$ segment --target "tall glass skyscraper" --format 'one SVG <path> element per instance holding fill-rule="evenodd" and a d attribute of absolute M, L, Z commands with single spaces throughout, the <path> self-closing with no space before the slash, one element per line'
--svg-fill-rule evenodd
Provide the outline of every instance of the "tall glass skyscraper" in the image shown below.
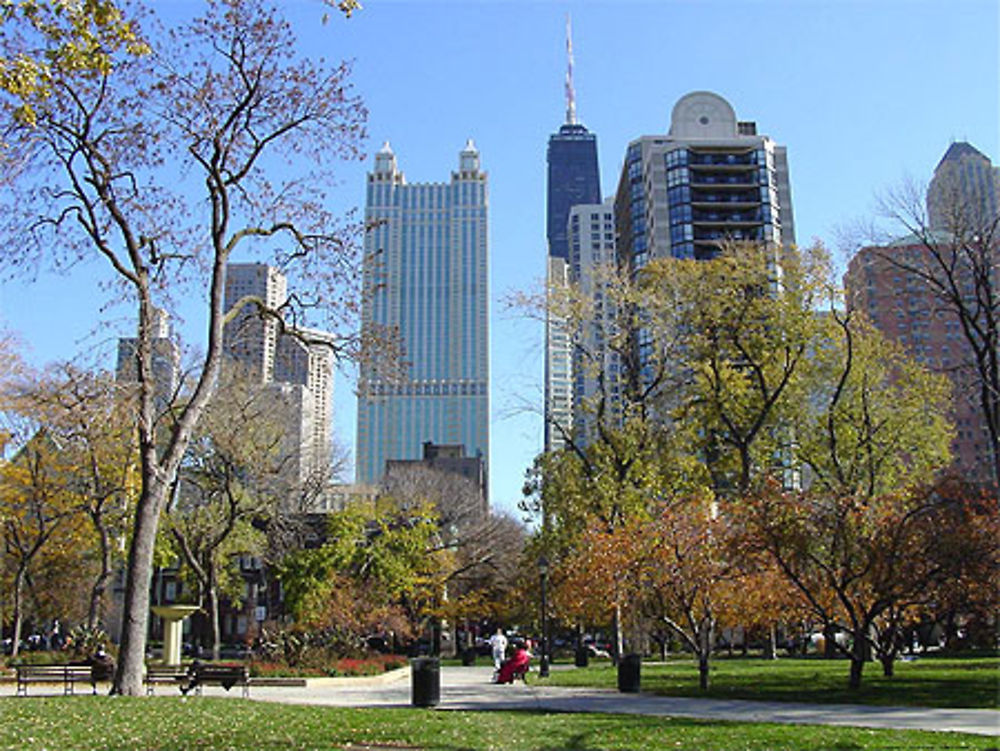
<path fill-rule="evenodd" d="M 577 121 L 572 73 L 573 69 L 572 39 L 567 18 L 566 122 L 549 138 L 547 154 L 547 242 L 548 246 L 547 283 L 551 287 L 575 282 L 580 270 L 571 268 L 567 226 L 571 209 L 579 204 L 600 204 L 601 198 L 596 136 Z M 570 341 L 562 321 L 553 320 L 551 312 L 546 322 L 544 450 L 555 450 L 565 447 L 565 436 L 572 431 L 572 355 Z"/>
<path fill-rule="evenodd" d="M 424 442 L 463 447 L 465 456 L 489 458 L 488 261 L 488 176 L 480 169 L 480 154 L 470 140 L 459 156 L 459 166 L 447 183 L 407 184 L 387 143 L 377 154 L 374 171 L 367 176 L 366 222 L 375 225 L 365 238 L 363 324 L 397 329 L 404 351 L 404 374 L 396 378 L 370 364 L 362 366 L 359 385 L 356 473 L 358 483 L 377 483 L 385 473 L 387 460 L 421 460 Z"/>

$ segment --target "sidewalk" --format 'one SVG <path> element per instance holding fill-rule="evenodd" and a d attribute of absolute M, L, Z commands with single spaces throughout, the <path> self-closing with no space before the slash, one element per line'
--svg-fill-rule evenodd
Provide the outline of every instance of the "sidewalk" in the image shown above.
<path fill-rule="evenodd" d="M 536 683 L 507 685 L 491 684 L 492 667 L 442 667 L 441 672 L 441 699 L 438 710 L 526 710 L 552 712 L 589 712 L 688 717 L 712 720 L 834 725 L 875 728 L 914 729 L 1000 736 L 1000 711 L 985 709 L 948 709 L 809 704 L 663 697 L 646 694 L 623 694 L 613 690 L 540 686 Z M 252 688 L 251 695 L 254 700 L 355 707 L 409 707 L 411 702 L 409 673 L 401 673 L 398 679 L 389 683 L 276 688 L 268 687 Z M 206 689 L 206 695 L 226 695 L 221 689 Z M 537 680 L 537 675 L 530 675 L 528 681 Z"/>

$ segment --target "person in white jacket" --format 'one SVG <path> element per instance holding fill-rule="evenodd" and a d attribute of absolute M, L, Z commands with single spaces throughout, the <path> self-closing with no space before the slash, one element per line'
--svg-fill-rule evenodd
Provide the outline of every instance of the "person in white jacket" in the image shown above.
<path fill-rule="evenodd" d="M 508 645 L 508 641 L 501 628 L 498 627 L 496 633 L 491 636 L 489 640 L 491 647 L 495 670 L 499 671 L 504 660 L 506 651 Z"/>

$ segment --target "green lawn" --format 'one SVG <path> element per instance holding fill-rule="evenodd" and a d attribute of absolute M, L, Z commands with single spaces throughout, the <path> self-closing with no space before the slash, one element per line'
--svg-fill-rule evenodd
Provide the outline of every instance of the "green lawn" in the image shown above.
<path fill-rule="evenodd" d="M 884 679 L 879 663 L 866 664 L 860 691 L 847 689 L 848 661 L 805 658 L 783 658 L 773 662 L 757 658 L 717 658 L 712 661 L 710 697 L 717 698 L 913 706 L 960 708 L 997 708 L 1000 704 L 1000 658 L 960 658 L 928 657 L 909 662 L 896 662 L 896 676 Z M 641 690 L 671 696 L 707 696 L 699 690 L 697 668 L 694 660 L 679 658 L 663 664 L 644 663 L 641 670 Z M 585 669 L 555 670 L 547 680 L 554 685 L 615 687 L 617 674 L 607 661 Z"/>
<path fill-rule="evenodd" d="M 412 709 L 350 709 L 282 705 L 238 699 L 154 697 L 140 698 L 78 696 L 70 697 L 0 699 L 0 749 L 35 751 L 58 749 L 115 751 L 322 749 L 425 749 L 429 751 L 470 751 L 487 748 L 508 751 L 555 751 L 559 749 L 644 751 L 663 749 L 710 751 L 765 751 L 833 749 L 840 751 L 899 749 L 991 749 L 997 740 L 973 735 L 768 724 L 745 724 L 628 716 L 497 712 L 485 713 Z"/>

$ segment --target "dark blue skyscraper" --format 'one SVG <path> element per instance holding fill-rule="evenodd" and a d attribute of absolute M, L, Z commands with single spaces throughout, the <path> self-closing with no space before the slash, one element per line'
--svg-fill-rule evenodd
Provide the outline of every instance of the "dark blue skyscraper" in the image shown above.
<path fill-rule="evenodd" d="M 548 169 L 547 198 L 547 235 L 549 256 L 568 259 L 567 224 L 570 209 L 575 205 L 600 203 L 601 197 L 597 155 L 596 136 L 583 125 L 573 122 L 568 122 L 549 138 L 547 155 Z"/>
<path fill-rule="evenodd" d="M 570 209 L 575 205 L 601 203 L 601 196 L 597 152 L 596 136 L 576 121 L 575 97 L 572 78 L 572 43 L 567 20 L 567 43 L 568 63 L 565 86 L 567 99 L 566 122 L 557 133 L 550 136 L 547 154 L 548 173 L 547 190 L 547 228 L 548 252 L 550 256 L 568 259 L 567 224 Z"/>
<path fill-rule="evenodd" d="M 575 206 L 600 203 L 601 197 L 596 141 L 596 137 L 577 121 L 572 75 L 573 69 L 572 43 L 568 17 L 566 38 L 568 62 L 565 85 L 566 99 L 566 123 L 549 139 L 547 154 L 548 173 L 547 188 L 547 280 L 549 288 L 560 287 L 575 281 L 581 270 L 570 263 L 567 225 L 571 209 Z M 565 447 L 565 439 L 572 427 L 573 394 L 572 357 L 569 334 L 564 322 L 550 313 L 546 320 L 545 401 L 544 442 L 546 452 Z"/>

